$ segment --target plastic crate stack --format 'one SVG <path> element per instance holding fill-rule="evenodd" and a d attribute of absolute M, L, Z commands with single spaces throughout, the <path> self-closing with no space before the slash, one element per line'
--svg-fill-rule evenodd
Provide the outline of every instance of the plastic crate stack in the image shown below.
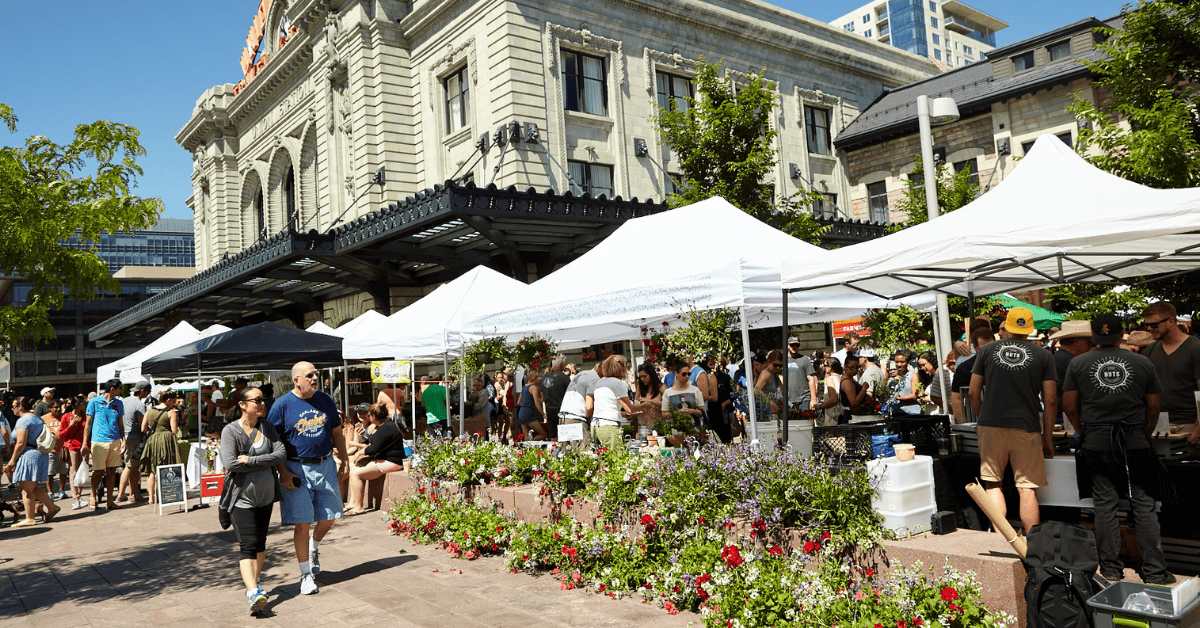
<path fill-rule="evenodd" d="M 828 426 L 813 426 L 813 451 L 814 455 L 823 457 L 835 462 L 862 462 L 872 459 L 872 447 L 871 436 L 885 434 L 885 424 L 881 421 L 875 422 Z"/>
<path fill-rule="evenodd" d="M 930 456 L 939 455 L 938 439 L 945 439 L 948 445 L 951 427 L 950 417 L 946 415 L 913 415 L 893 417 L 884 422 L 890 433 L 899 434 L 903 443 L 913 444 L 918 455 Z"/>
<path fill-rule="evenodd" d="M 910 461 L 901 462 L 895 457 L 874 460 L 867 463 L 868 472 L 876 488 L 872 503 L 873 508 L 883 516 L 883 526 L 896 532 L 898 536 L 903 537 L 927 531 L 931 528 L 931 519 L 937 509 L 933 473 L 932 457 L 919 455 Z"/>

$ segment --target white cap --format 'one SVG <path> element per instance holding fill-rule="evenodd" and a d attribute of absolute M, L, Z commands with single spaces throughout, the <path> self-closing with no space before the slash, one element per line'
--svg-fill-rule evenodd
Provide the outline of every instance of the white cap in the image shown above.
<path fill-rule="evenodd" d="M 1192 315 L 1188 314 L 1178 315 L 1177 320 L 1180 322 L 1191 322 L 1192 319 Z"/>
<path fill-rule="evenodd" d="M 857 351 L 857 355 L 860 357 L 865 357 L 869 358 L 872 357 L 876 357 L 876 352 L 872 348 L 864 346 Z"/>
<path fill-rule="evenodd" d="M 41 391 L 41 395 L 43 396 L 56 390 L 54 387 L 44 387 Z"/>

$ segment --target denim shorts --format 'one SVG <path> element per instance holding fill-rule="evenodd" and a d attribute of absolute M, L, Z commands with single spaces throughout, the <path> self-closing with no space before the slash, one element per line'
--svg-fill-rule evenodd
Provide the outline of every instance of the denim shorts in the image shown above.
<path fill-rule="evenodd" d="M 331 455 L 319 463 L 311 464 L 289 460 L 285 461 L 286 468 L 301 480 L 300 488 L 282 487 L 281 504 L 281 524 L 291 525 L 338 519 L 342 517 L 343 509 L 338 483 L 336 464 Z"/>

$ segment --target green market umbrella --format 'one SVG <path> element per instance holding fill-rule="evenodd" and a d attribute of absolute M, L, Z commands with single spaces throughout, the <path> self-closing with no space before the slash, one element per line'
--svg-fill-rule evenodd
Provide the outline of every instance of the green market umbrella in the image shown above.
<path fill-rule="evenodd" d="M 1006 309 L 1010 309 L 1016 307 L 1024 307 L 1029 309 L 1033 313 L 1035 326 L 1036 329 L 1044 331 L 1056 326 L 1060 327 L 1064 320 L 1064 315 L 1021 301 L 1007 294 L 1001 294 L 989 297 Z"/>

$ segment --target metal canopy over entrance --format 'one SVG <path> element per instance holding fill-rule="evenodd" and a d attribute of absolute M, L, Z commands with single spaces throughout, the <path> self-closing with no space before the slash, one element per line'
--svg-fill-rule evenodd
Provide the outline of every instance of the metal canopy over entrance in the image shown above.
<path fill-rule="evenodd" d="M 305 313 L 320 311 L 327 300 L 361 292 L 374 296 L 376 309 L 389 314 L 391 287 L 423 287 L 447 281 L 480 264 L 518 278 L 526 277 L 532 266 L 539 277 L 582 254 L 629 219 L 666 210 L 666 204 L 652 201 L 593 198 L 527 190 L 485 188 L 447 183 L 349 222 L 327 233 L 284 231 L 261 241 L 89 330 L 91 340 L 104 345 L 140 345 L 164 331 L 174 321 L 185 320 L 198 328 L 218 323 L 235 327 L 284 318 L 302 327 Z"/>

